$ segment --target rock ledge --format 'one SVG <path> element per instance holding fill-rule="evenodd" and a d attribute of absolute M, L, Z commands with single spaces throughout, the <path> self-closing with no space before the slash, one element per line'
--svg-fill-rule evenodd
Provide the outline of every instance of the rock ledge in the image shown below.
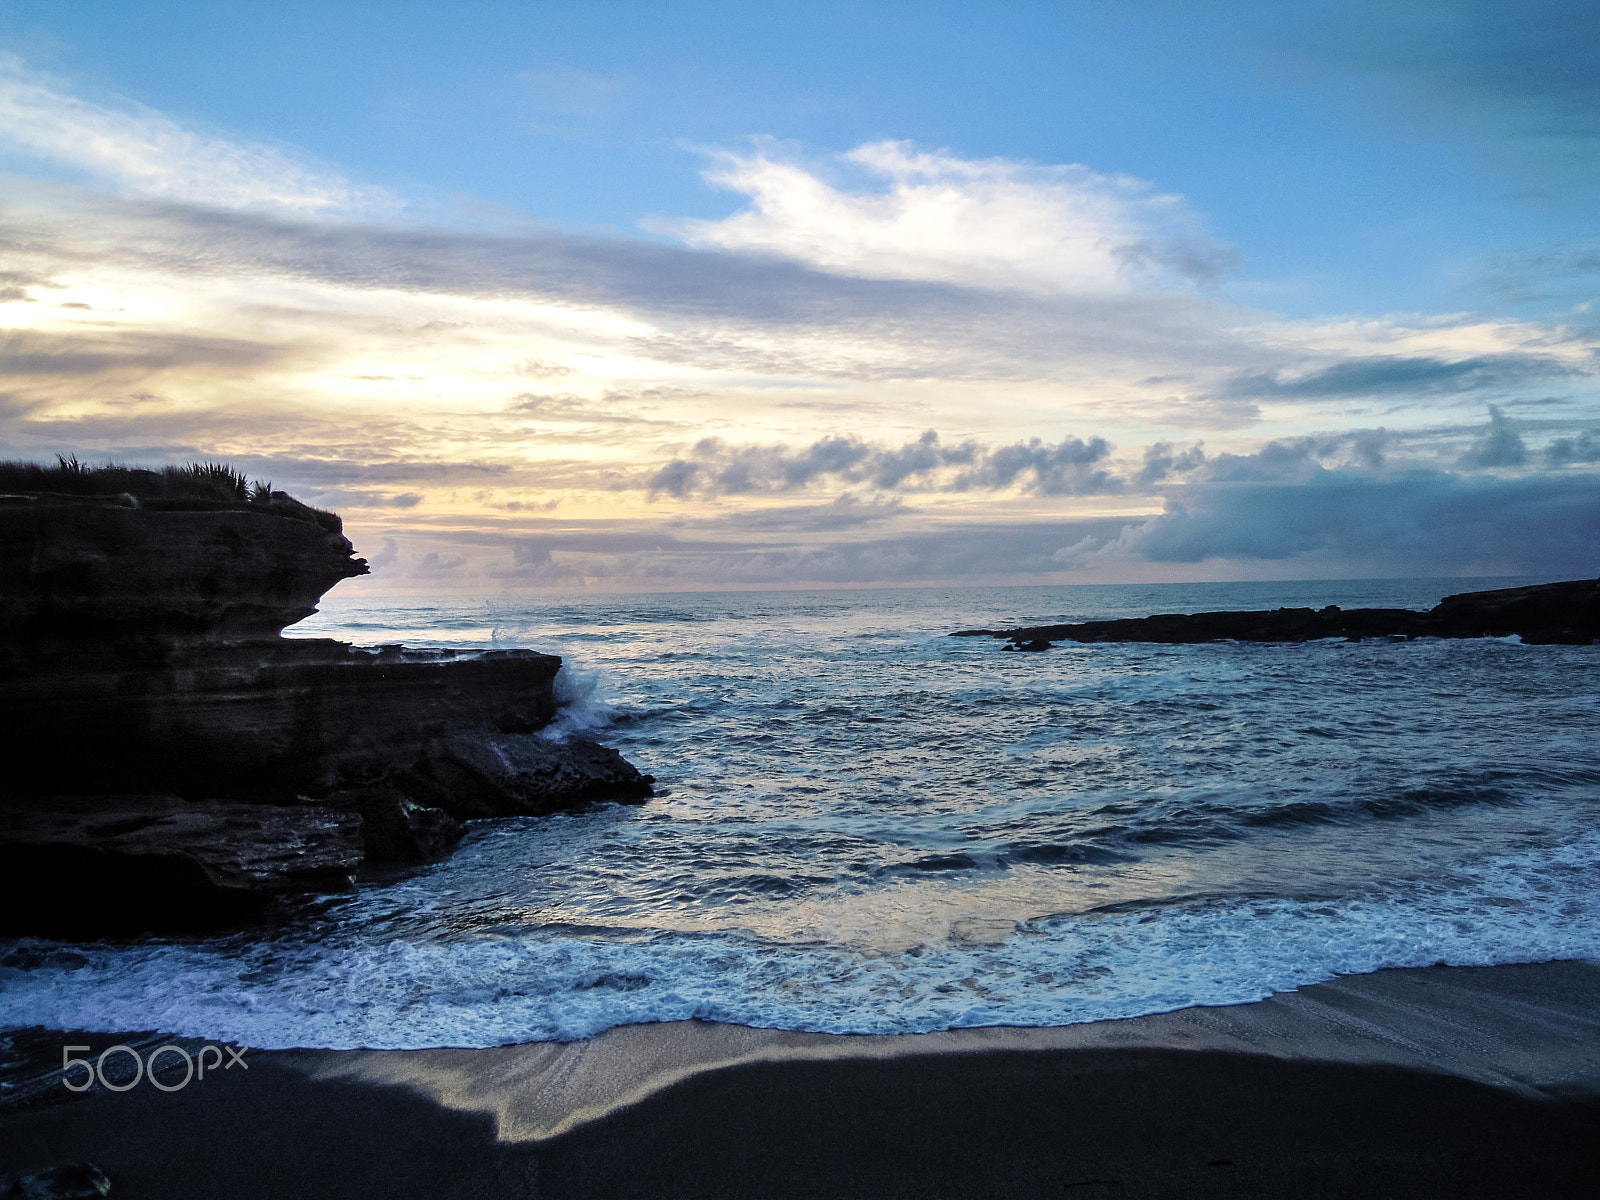
<path fill-rule="evenodd" d="M 963 630 L 950 636 L 1005 638 L 1008 650 L 1044 651 L 1057 641 L 1102 642 L 1199 643 L 1226 640 L 1266 642 L 1301 642 L 1333 638 L 1468 638 L 1517 636 L 1529 644 L 1590 644 L 1600 640 L 1600 580 L 1582 580 L 1447 596 L 1431 610 L 1309 608 L 1154 615 L 1149 617 L 994 630 Z"/>
<path fill-rule="evenodd" d="M 582 739 L 555 742 L 540 735 L 558 714 L 553 685 L 562 659 L 525 649 L 474 653 L 359 648 L 327 639 L 284 639 L 281 628 L 310 614 L 328 587 L 368 569 L 342 534 L 339 519 L 261 487 L 252 501 L 58 494 L 0 495 L 0 724 L 7 732 L 7 769 L 0 777 L 0 932 L 72 935 L 223 926 L 260 913 L 278 896 L 346 889 L 364 863 L 422 863 L 450 852 L 468 819 L 545 813 L 598 800 L 643 801 L 654 783 L 613 750 Z"/>

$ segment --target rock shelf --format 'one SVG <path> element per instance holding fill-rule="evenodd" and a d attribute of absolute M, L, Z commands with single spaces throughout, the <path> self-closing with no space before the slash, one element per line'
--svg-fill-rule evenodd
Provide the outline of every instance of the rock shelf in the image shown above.
<path fill-rule="evenodd" d="M 1582 580 L 1447 596 L 1431 610 L 1310 608 L 1152 615 L 1147 617 L 1003 629 L 970 629 L 951 634 L 958 637 L 991 637 L 1005 640 L 1007 650 L 1042 651 L 1063 640 L 1084 643 L 1133 642 L 1180 644 L 1229 640 L 1259 642 L 1303 642 L 1326 639 L 1519 637 L 1524 643 L 1585 645 L 1600 641 L 1600 580 Z"/>
<path fill-rule="evenodd" d="M 0 496 L 0 722 L 8 743 L 0 791 L 0 923 L 8 933 L 92 934 L 227 925 L 260 913 L 278 896 L 346 889 L 365 864 L 424 862 L 450 852 L 471 818 L 542 814 L 598 800 L 642 801 L 654 783 L 613 750 L 579 738 L 560 742 L 538 736 L 559 712 L 553 689 L 561 658 L 524 649 L 457 654 L 392 646 L 369 650 L 326 639 L 284 639 L 282 628 L 311 614 L 324 592 L 343 579 L 367 573 L 336 517 L 264 489 L 237 502 L 43 493 Z"/>

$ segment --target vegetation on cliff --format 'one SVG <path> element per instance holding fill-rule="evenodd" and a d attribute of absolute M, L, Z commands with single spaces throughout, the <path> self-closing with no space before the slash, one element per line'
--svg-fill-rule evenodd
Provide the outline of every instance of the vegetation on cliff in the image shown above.
<path fill-rule="evenodd" d="M 253 510 L 310 522 L 336 533 L 343 531 L 338 515 L 308 506 L 261 480 L 250 482 L 245 475 L 225 463 L 203 462 L 151 468 L 112 463 L 97 466 L 81 463 L 75 455 L 59 456 L 55 465 L 18 461 L 0 461 L 0 502 L 9 497 L 78 497 L 135 507 L 151 507 L 160 509 Z"/>

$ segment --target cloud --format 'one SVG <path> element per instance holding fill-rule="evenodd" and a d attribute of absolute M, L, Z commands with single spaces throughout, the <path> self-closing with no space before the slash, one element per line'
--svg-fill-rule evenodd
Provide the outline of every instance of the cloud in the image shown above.
<path fill-rule="evenodd" d="M 693 447 L 688 458 L 676 458 L 653 472 L 644 485 L 651 496 L 733 495 L 794 490 L 822 482 L 866 484 L 883 491 L 996 491 L 1013 487 L 1044 496 L 1104 494 L 1120 490 L 1123 482 L 1102 466 L 1112 447 L 1102 438 L 1066 438 L 1052 445 L 1038 439 L 992 448 L 970 440 L 951 446 L 942 443 L 936 430 L 927 430 L 915 441 L 891 448 L 845 436 L 825 437 L 798 451 L 785 446 L 731 445 L 718 438 L 703 439 Z"/>
<path fill-rule="evenodd" d="M 24 154 L 77 169 L 109 181 L 127 193 L 227 208 L 262 209 L 298 213 L 373 211 L 393 211 L 394 199 L 376 189 L 358 187 L 340 176 L 311 168 L 287 150 L 195 132 L 154 110 L 127 100 L 112 108 L 70 96 L 58 82 L 28 69 L 16 55 L 0 53 L 0 143 Z"/>
<path fill-rule="evenodd" d="M 558 424 L 663 425 L 671 422 L 656 421 L 624 411 L 620 405 L 634 398 L 620 393 L 610 393 L 597 400 L 568 393 L 521 393 L 513 397 L 509 410 L 543 422 Z"/>
<path fill-rule="evenodd" d="M 1600 12 L 1583 0 L 1530 0 L 1513 11 L 1491 0 L 1426 0 L 1401 14 L 1386 5 L 1368 1 L 1350 16 L 1365 23 L 1367 36 L 1352 43 L 1357 60 L 1406 80 L 1422 90 L 1414 97 L 1424 117 L 1467 127 L 1474 136 L 1495 135 L 1576 143 L 1593 152 L 1600 133 Z"/>
<path fill-rule="evenodd" d="M 8 306 L 0 428 L 6 451 L 163 461 L 221 456 L 316 503 L 352 509 L 351 536 L 372 541 L 393 578 L 432 588 L 729 586 L 1059 579 L 1066 573 L 1270 570 L 1286 562 L 1331 574 L 1574 564 L 1589 553 L 1596 444 L 1589 417 L 1598 337 L 1591 326 L 1451 316 L 1290 322 L 1197 293 L 1227 257 L 1177 198 L 1089 168 L 969 159 L 883 142 L 811 165 L 769 146 L 719 158 L 714 169 L 752 201 L 727 221 L 677 225 L 690 244 L 551 232 L 489 233 L 349 219 L 322 172 L 298 192 L 295 159 L 194 133 L 134 105 L 86 105 L 50 82 L 11 73 L 0 135 L 36 109 L 50 118 L 14 137 L 83 137 L 81 168 L 118 182 L 120 198 L 71 185 L 9 180 L 0 225 L 9 287 L 41 302 Z M 1497 402 L 1487 426 L 1462 428 L 1460 396 Z M 1558 389 L 1567 408 L 1535 410 Z"/>
<path fill-rule="evenodd" d="M 865 527 L 911 514 L 879 512 L 869 521 L 830 521 L 827 505 L 789 509 L 786 517 L 762 523 L 749 512 L 708 520 L 693 520 L 672 528 L 573 528 L 569 523 L 526 538 L 483 533 L 443 536 L 424 529 L 393 533 L 403 550 L 396 571 L 428 554 L 462 558 L 451 584 L 472 591 L 488 586 L 571 587 L 595 584 L 616 588 L 664 588 L 915 582 L 945 580 L 1025 579 L 1064 570 L 1057 551 L 1082 542 L 1103 545 L 1118 536 L 1122 521 L 1101 519 L 1036 522 L 979 522 L 924 528 L 898 528 L 883 536 L 858 536 Z M 400 573 L 375 583 L 404 584 Z M 839 501 L 837 516 L 849 512 L 852 503 Z"/>
<path fill-rule="evenodd" d="M 1178 291 L 1034 294 L 928 281 L 856 279 L 777 259 L 643 242 L 539 233 L 520 237 L 204 210 L 162 202 L 114 202 L 60 187 L 36 189 L 0 214 L 0 243 L 26 248 L 36 272 L 80 269 L 87 263 L 193 294 L 214 287 L 236 307 L 231 328 L 258 327 L 265 284 L 303 305 L 303 329 L 327 345 L 369 339 L 378 322 L 392 322 L 397 295 L 410 298 L 418 318 L 414 329 L 366 352 L 370 363 L 412 354 L 419 346 L 468 346 L 520 319 L 530 326 L 519 347 L 506 346 L 505 371 L 579 371 L 538 394 L 577 395 L 676 382 L 703 393 L 709 375 L 746 377 L 775 403 L 799 400 L 789 383 L 810 378 L 863 386 L 892 381 L 1052 381 L 1128 415 L 1178 429 L 1244 428 L 1261 417 L 1256 401 L 1228 394 L 1228 381 L 1255 376 L 1286 386 L 1306 382 L 1284 363 L 1315 359 L 1324 372 L 1344 358 L 1371 358 L 1370 345 L 1403 342 L 1410 358 L 1441 361 L 1515 356 L 1516 347 L 1539 346 L 1538 358 L 1577 367 L 1593 336 L 1529 322 L 1439 322 L 1408 328 L 1384 321 L 1321 327 L 1276 323 L 1256 313 Z M 634 364 L 624 377 L 586 378 L 597 358 Z M 390 369 L 345 368 L 345 376 L 397 373 Z M 858 411 L 871 400 L 860 392 L 848 398 Z M 272 316 L 280 326 L 292 313 L 279 306 Z"/>
<path fill-rule="evenodd" d="M 64 334 L 19 331 L 0 334 L 0 376 L 71 376 L 80 378 L 115 371 L 153 372 L 178 366 L 218 366 L 240 369 L 255 369 L 281 358 L 287 351 L 284 347 L 236 338 L 141 332 L 96 332 L 85 334 Z"/>
<path fill-rule="evenodd" d="M 391 493 L 359 489 L 336 488 L 317 491 L 313 493 L 318 507 L 329 508 L 353 507 L 358 508 L 387 508 L 408 509 L 417 507 L 425 497 L 419 492 Z"/>
<path fill-rule="evenodd" d="M 1396 439 L 1396 435 L 1385 429 L 1353 430 L 1344 436 L 1357 466 L 1370 471 L 1376 471 L 1384 467 L 1386 450 Z"/>
<path fill-rule="evenodd" d="M 1386 428 L 1353 429 L 1300 437 L 1272 439 L 1245 453 L 1207 454 L 1200 442 L 1181 450 L 1169 443 L 1156 443 L 1146 447 L 1144 467 L 1128 480 L 1135 488 L 1165 491 L 1185 483 L 1313 483 L 1331 470 L 1372 474 L 1437 467 L 1442 461 L 1472 469 L 1522 466 L 1527 460 L 1524 444 L 1497 407 L 1490 406 L 1490 424 L 1480 429 L 1466 450 L 1459 450 L 1459 428 L 1413 430 L 1403 434 Z"/>
<path fill-rule="evenodd" d="M 1229 381 L 1221 394 L 1231 397 L 1318 400 L 1333 397 L 1403 394 L 1422 396 L 1458 393 L 1490 387 L 1508 387 L 1533 381 L 1576 374 L 1571 366 L 1549 357 L 1528 354 L 1471 357 L 1451 362 L 1433 357 L 1375 356 L 1355 357 L 1304 373 L 1288 369 L 1242 374 Z"/>
<path fill-rule="evenodd" d="M 1488 260 L 1477 281 L 1509 303 L 1551 302 L 1561 296 L 1581 311 L 1589 311 L 1595 292 L 1596 276 L 1600 276 L 1600 242 L 1586 239 L 1544 249 L 1535 253 L 1498 255 Z"/>
<path fill-rule="evenodd" d="M 558 585 L 570 581 L 581 581 L 583 573 L 567 562 L 556 562 L 548 546 L 524 540 L 513 547 L 513 569 L 491 570 L 491 574 L 502 580 L 513 580 L 524 585 L 540 586 Z"/>
<path fill-rule="evenodd" d="M 1228 485 L 1209 484 L 1175 490 L 1163 514 L 1127 528 L 1105 552 L 1161 563 L 1198 563 L 1208 559 L 1249 560 L 1312 559 L 1344 574 L 1364 570 L 1402 574 L 1442 573 L 1595 575 L 1600 563 L 1600 475 L 1571 478 L 1537 476 L 1503 480 L 1418 470 L 1380 479 L 1355 471 L 1322 471 L 1302 483 L 1256 482 Z"/>
<path fill-rule="evenodd" d="M 747 510 L 693 523 L 700 526 L 741 531 L 808 533 L 836 531 L 882 523 L 913 513 L 899 498 L 865 502 L 850 494 L 844 494 L 829 503 L 817 505 L 795 505 Z"/>
<path fill-rule="evenodd" d="M 1256 482 L 1307 483 L 1324 472 L 1329 464 L 1376 473 L 1384 467 L 1384 448 L 1395 439 L 1388 431 L 1379 429 L 1270 440 L 1248 453 L 1223 453 L 1208 455 L 1200 441 L 1181 449 L 1165 441 L 1145 447 L 1143 466 L 1128 480 L 1132 486 L 1164 493 L 1185 483 L 1233 483 Z"/>
<path fill-rule="evenodd" d="M 217 211 L 167 201 L 118 201 L 64 185 L 16 185 L 0 231 L 7 245 L 52 263 L 94 263 L 185 278 L 274 278 L 339 287 L 494 300 L 551 301 L 671 319 L 688 342 L 714 329 L 724 333 L 762 328 L 848 330 L 858 349 L 886 335 L 910 340 L 927 352 L 950 340 L 989 339 L 995 352 L 1038 360 L 1041 330 L 1071 351 L 1126 344 L 1154 349 L 1216 339 L 1216 325 L 1241 321 L 1246 314 L 1229 306 L 1177 293 L 1048 298 L 994 294 L 936 280 L 878 280 L 835 275 L 797 262 L 638 240 L 537 232 L 516 236 L 352 221 L 304 220 L 265 212 Z M 573 367 L 546 352 L 519 356 L 520 371 L 533 377 L 569 376 Z M 439 336 L 465 333 L 457 321 L 432 323 Z M 663 337 L 663 330 L 640 330 L 637 338 Z"/>
<path fill-rule="evenodd" d="M 1600 561 L 1600 473 L 1575 471 L 1507 477 L 1321 465 L 1353 436 L 1273 442 L 1254 455 L 1189 456 L 1185 481 L 1165 485 L 1166 509 L 1155 517 L 1065 517 L 1043 520 L 948 520 L 888 498 L 867 502 L 847 493 L 827 502 L 676 516 L 666 523 L 645 517 L 622 520 L 521 519 L 526 530 L 391 528 L 383 535 L 405 546 L 391 583 L 404 584 L 428 553 L 454 562 L 448 586 L 471 591 L 493 586 L 643 588 L 942 582 L 1044 581 L 1076 573 L 1095 579 L 1192 577 L 1197 573 L 1216 576 L 1491 574 L 1578 577 L 1594 574 Z M 1153 447 L 1152 459 L 1198 453 Z"/>
<path fill-rule="evenodd" d="M 398 539 L 391 536 L 382 538 L 382 549 L 376 553 L 367 555 L 370 571 L 375 573 L 387 569 L 399 560 L 400 551 Z"/>
<path fill-rule="evenodd" d="M 51 283 L 49 279 L 29 271 L 13 270 L 2 270 L 0 274 L 0 303 L 21 302 L 33 302 L 37 299 L 29 293 L 29 287 L 47 286 Z"/>
<path fill-rule="evenodd" d="M 1053 496 L 1102 494 L 1121 490 L 1122 482 L 1100 466 L 1112 448 L 1103 438 L 1095 437 L 1087 441 L 1069 437 L 1052 446 L 1037 438 L 985 452 L 978 450 L 973 468 L 959 477 L 948 489 L 958 491 L 975 487 L 993 489 L 1006 488 L 1032 475 L 1030 490 L 1040 495 Z"/>
<path fill-rule="evenodd" d="M 713 185 L 750 196 L 750 206 L 723 220 L 653 221 L 647 227 L 678 236 L 693 246 L 786 257 L 830 272 L 876 279 L 922 280 L 1046 292 L 1062 290 L 1121 291 L 1134 286 L 1211 283 L 1234 265 L 1234 253 L 1204 233 L 1198 220 L 1176 196 L 1158 194 L 1131 177 L 1102 175 L 1080 165 L 1047 167 L 1006 159 L 964 160 L 946 153 L 917 151 L 909 142 L 884 141 L 856 147 L 835 164 L 867 177 L 868 186 L 850 190 L 836 186 L 769 143 L 747 154 L 716 150 L 706 177 Z"/>
<path fill-rule="evenodd" d="M 1299 5 L 1264 20 L 1252 14 L 1249 34 L 1264 69 L 1279 80 L 1329 93 L 1344 110 L 1364 114 L 1370 126 L 1383 137 L 1446 138 L 1468 145 L 1511 180 L 1520 193 L 1552 190 L 1594 196 L 1600 137 L 1600 13 L 1589 0 L 1531 0 L 1513 7 L 1493 0 L 1412 0 L 1400 5 L 1381 0 L 1341 0 L 1337 3 Z"/>
<path fill-rule="evenodd" d="M 466 557 L 461 555 L 448 555 L 437 552 L 429 552 L 421 557 L 412 567 L 411 573 L 417 577 L 426 578 L 448 577 L 459 571 L 468 561 Z"/>
<path fill-rule="evenodd" d="M 1462 457 L 1461 466 L 1483 469 L 1519 467 L 1526 463 L 1528 456 L 1525 444 L 1498 407 L 1491 405 L 1489 409 L 1490 424 L 1475 440 Z"/>
<path fill-rule="evenodd" d="M 799 451 L 792 451 L 786 446 L 731 445 L 718 438 L 704 438 L 693 446 L 688 459 L 674 459 L 650 475 L 646 486 L 652 498 L 662 494 L 683 497 L 695 493 L 717 495 L 788 490 L 805 487 L 820 477 L 831 476 L 851 483 L 862 479 L 871 471 L 870 461 L 881 461 L 893 452 L 873 447 L 852 437 L 826 437 Z"/>
<path fill-rule="evenodd" d="M 1172 443 L 1163 441 L 1151 444 L 1145 448 L 1143 466 L 1133 480 L 1136 485 L 1148 487 L 1163 481 L 1174 475 L 1185 474 L 1202 466 L 1206 460 L 1202 443 L 1197 442 L 1190 446 L 1180 450 Z"/>
<path fill-rule="evenodd" d="M 1572 463 L 1583 463 L 1600 462 L 1600 435 L 1593 429 L 1583 431 L 1575 437 L 1559 438 L 1546 448 L 1546 461 L 1550 466 L 1559 468 Z"/>

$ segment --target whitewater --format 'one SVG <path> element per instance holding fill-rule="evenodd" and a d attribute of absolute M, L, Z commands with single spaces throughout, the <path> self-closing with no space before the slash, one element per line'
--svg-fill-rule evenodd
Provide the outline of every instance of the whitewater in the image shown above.
<path fill-rule="evenodd" d="M 290 635 L 464 649 L 526 646 L 563 655 L 563 714 L 547 737 L 595 736 L 658 779 L 658 797 L 641 806 L 603 805 L 547 817 L 475 822 L 454 857 L 421 869 L 376 873 L 271 932 L 97 943 L 0 941 L 0 1027 L 158 1031 L 265 1048 L 479 1046 L 588 1037 L 614 1025 L 690 1018 L 834 1033 L 899 1033 L 988 1025 L 1055 1025 L 1253 999 L 1338 975 L 1395 966 L 1475 965 L 1600 956 L 1600 647 L 1524 646 L 1515 640 L 1074 646 L 1023 655 L 951 631 L 1195 611 L 1325 605 L 1428 608 L 1446 594 L 1543 580 L 1467 579 L 1225 584 L 880 590 L 426 600 L 332 596 Z"/>

